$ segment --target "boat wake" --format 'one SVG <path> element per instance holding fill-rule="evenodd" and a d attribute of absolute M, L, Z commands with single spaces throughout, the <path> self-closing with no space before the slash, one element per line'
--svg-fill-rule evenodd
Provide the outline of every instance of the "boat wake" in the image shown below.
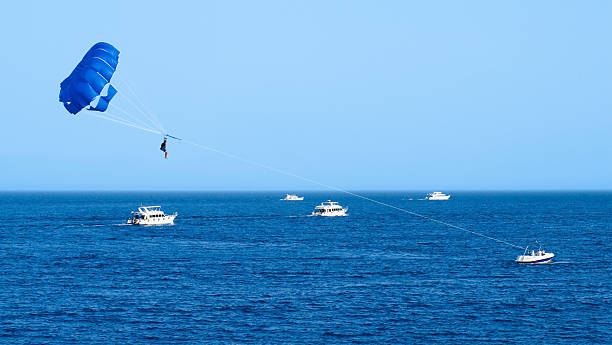
<path fill-rule="evenodd" d="M 62 225 L 63 228 L 81 228 L 96 227 L 100 227 L 107 226 L 104 224 L 74 224 L 70 225 Z"/>

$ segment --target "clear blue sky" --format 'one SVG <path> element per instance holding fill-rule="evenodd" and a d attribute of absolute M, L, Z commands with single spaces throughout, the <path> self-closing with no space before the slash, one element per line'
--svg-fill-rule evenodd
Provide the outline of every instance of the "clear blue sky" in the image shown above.
<path fill-rule="evenodd" d="M 106 40 L 120 49 L 119 78 L 129 82 L 147 108 L 154 112 L 171 132 L 197 142 L 347 189 L 461 190 L 538 189 L 612 189 L 612 1 L 217 1 L 167 1 L 39 2 L 15 1 L 3 4 L 0 97 L 2 101 L 3 144 L 1 152 L 0 190 L 80 189 L 283 190 L 321 189 L 309 184 L 183 144 L 169 143 L 170 160 L 161 159 L 158 136 L 84 115 L 70 116 L 58 101 L 59 85 L 93 43 Z"/>

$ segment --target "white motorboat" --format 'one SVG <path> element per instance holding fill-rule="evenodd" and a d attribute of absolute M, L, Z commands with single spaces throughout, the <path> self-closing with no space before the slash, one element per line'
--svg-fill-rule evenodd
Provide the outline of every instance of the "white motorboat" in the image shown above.
<path fill-rule="evenodd" d="M 433 192 L 435 193 L 430 193 L 424 198 L 427 200 L 446 200 L 450 199 L 451 196 L 440 192 Z"/>
<path fill-rule="evenodd" d="M 300 197 L 294 194 L 286 194 L 286 196 L 282 199 L 280 200 L 289 201 L 300 201 L 304 200 L 304 197 Z"/>
<path fill-rule="evenodd" d="M 341 216 L 347 216 L 348 207 L 344 208 L 336 202 L 332 202 L 331 200 L 327 200 L 326 202 L 322 202 L 321 205 L 316 206 L 314 211 L 312 213 L 313 216 L 324 216 L 328 217 Z"/>
<path fill-rule="evenodd" d="M 133 217 L 127 220 L 127 224 L 138 225 L 169 225 L 174 224 L 173 220 L 177 217 L 178 213 L 167 215 L 161 210 L 161 206 L 140 206 L 136 212 L 132 211 Z"/>
<path fill-rule="evenodd" d="M 554 253 L 546 252 L 540 248 L 540 249 L 536 251 L 532 250 L 528 253 L 528 247 L 526 246 L 524 254 L 517 257 L 516 261 L 517 263 L 540 264 L 547 263 L 551 261 L 554 257 Z"/>

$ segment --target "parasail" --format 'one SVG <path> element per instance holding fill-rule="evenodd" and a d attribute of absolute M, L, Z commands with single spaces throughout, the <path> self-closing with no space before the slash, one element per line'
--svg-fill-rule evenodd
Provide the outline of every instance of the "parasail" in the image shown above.
<path fill-rule="evenodd" d="M 118 64 L 119 51 L 113 45 L 103 42 L 99 42 L 92 46 L 72 72 L 66 79 L 61 82 L 60 87 L 59 101 L 63 103 L 65 108 L 72 114 L 76 114 L 86 107 L 88 110 L 104 112 L 117 91 L 110 83 L 112 77 Z"/>

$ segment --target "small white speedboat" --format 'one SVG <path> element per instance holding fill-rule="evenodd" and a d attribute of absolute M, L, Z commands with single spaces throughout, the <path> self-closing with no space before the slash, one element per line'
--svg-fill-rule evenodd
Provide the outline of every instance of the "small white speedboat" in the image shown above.
<path fill-rule="evenodd" d="M 547 252 L 541 249 L 536 251 L 532 250 L 528 253 L 528 246 L 525 250 L 524 254 L 517 257 L 516 262 L 518 263 L 537 264 L 541 264 L 550 262 L 554 258 L 555 254 Z"/>
<path fill-rule="evenodd" d="M 313 216 L 336 217 L 335 216 L 347 216 L 348 207 L 344 208 L 337 203 L 329 200 L 315 207 L 315 209 L 312 213 Z"/>
<path fill-rule="evenodd" d="M 434 193 L 430 193 L 424 198 L 427 200 L 449 200 L 451 196 L 450 195 L 439 192 L 432 192 Z"/>
<path fill-rule="evenodd" d="M 282 199 L 280 200 L 287 201 L 300 201 L 304 200 L 304 197 L 300 197 L 294 194 L 286 194 L 286 196 Z"/>
<path fill-rule="evenodd" d="M 133 217 L 127 220 L 127 224 L 136 225 L 170 225 L 174 224 L 173 220 L 177 217 L 178 213 L 167 215 L 161 210 L 161 206 L 140 206 L 137 212 L 132 211 Z"/>

